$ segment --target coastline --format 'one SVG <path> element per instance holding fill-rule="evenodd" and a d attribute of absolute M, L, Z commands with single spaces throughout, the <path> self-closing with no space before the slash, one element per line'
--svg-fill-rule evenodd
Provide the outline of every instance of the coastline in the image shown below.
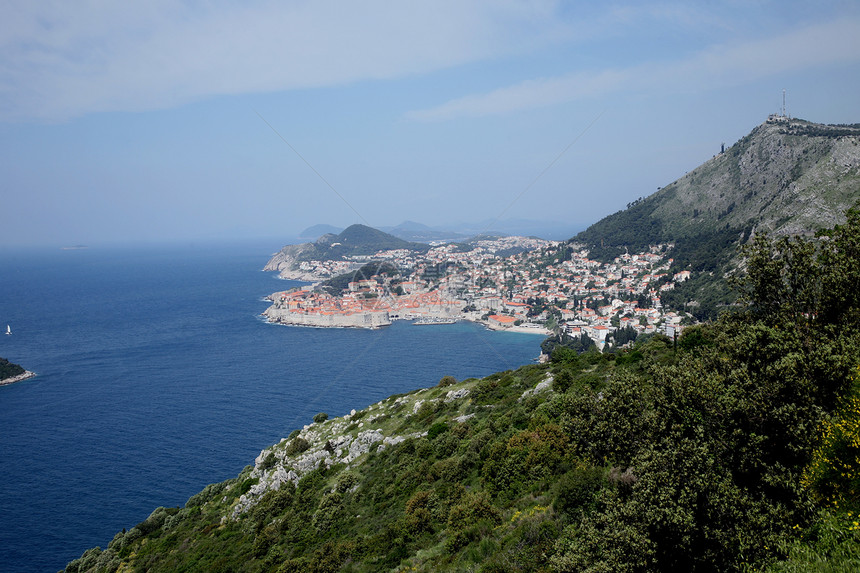
<path fill-rule="evenodd" d="M 8 385 L 35 377 L 36 373 L 29 371 L 25 371 L 25 372 L 16 376 L 11 377 L 0 380 L 0 386 Z"/>
<path fill-rule="evenodd" d="M 459 321 L 470 322 L 481 325 L 491 331 L 538 335 L 545 337 L 554 334 L 551 330 L 541 326 L 504 326 L 483 320 L 466 316 L 452 317 L 430 317 L 418 315 L 413 316 L 391 317 L 386 313 L 363 313 L 359 312 L 343 315 L 282 312 L 272 312 L 268 309 L 261 314 L 269 324 L 317 328 L 348 328 L 369 329 L 373 330 L 389 326 L 396 321 L 414 321 L 412 325 L 444 325 L 453 324 Z M 417 322 L 423 320 L 427 322 Z"/>
<path fill-rule="evenodd" d="M 537 334 L 545 337 L 553 334 L 552 331 L 544 327 L 534 326 L 536 327 L 524 326 L 513 326 L 507 327 L 490 323 L 489 321 L 475 321 L 485 326 L 490 330 L 502 332 L 510 332 L 526 334 Z"/>
<path fill-rule="evenodd" d="M 332 277 L 324 277 L 312 272 L 297 270 L 284 270 L 277 273 L 277 278 L 281 280 L 290 280 L 310 283 L 313 285 Z M 264 269 L 264 271 L 268 271 L 270 269 Z"/>

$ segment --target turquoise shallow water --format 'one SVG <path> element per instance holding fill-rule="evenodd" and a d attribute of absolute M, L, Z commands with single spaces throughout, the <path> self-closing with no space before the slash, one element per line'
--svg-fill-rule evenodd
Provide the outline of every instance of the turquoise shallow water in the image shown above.
<path fill-rule="evenodd" d="M 0 389 L 0 572 L 57 571 L 92 545 L 105 547 L 116 532 L 142 521 L 156 506 L 179 506 L 208 483 L 235 477 L 261 450 L 306 423 L 320 410 L 335 417 L 393 394 L 435 384 L 446 373 L 461 379 L 524 365 L 539 354 L 540 336 L 491 332 L 471 323 L 418 327 L 402 322 L 378 331 L 284 327 L 266 324 L 258 315 L 268 306 L 262 297 L 291 285 L 260 270 L 277 244 L 248 244 L 226 246 L 208 245 L 113 249 L 0 251 L 0 326 L 11 325 L 13 336 L 0 336 L 0 355 L 38 373 L 36 378 Z"/>

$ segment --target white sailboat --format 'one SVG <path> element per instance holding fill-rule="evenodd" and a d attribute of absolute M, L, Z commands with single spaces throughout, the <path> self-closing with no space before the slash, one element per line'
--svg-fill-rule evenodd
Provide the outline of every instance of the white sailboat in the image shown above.
<path fill-rule="evenodd" d="M 7 323 L 7 329 L 5 334 L 7 335 L 11 335 L 11 329 L 9 325 Z"/>

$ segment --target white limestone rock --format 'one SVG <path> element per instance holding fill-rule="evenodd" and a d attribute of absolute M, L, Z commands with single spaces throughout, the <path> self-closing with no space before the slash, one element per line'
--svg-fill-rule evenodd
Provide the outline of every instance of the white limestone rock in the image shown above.
<path fill-rule="evenodd" d="M 546 378 L 535 386 L 535 388 L 526 390 L 520 397 L 518 401 L 521 401 L 529 396 L 538 394 L 551 389 L 554 378 L 552 374 L 547 374 Z"/>
<path fill-rule="evenodd" d="M 467 397 L 470 393 L 470 390 L 466 388 L 461 389 L 448 391 L 444 400 L 447 403 Z"/>

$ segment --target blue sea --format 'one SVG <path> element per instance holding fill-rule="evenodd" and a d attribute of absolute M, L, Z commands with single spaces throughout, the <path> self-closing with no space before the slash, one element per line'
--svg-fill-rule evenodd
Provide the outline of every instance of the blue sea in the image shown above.
<path fill-rule="evenodd" d="M 526 364 L 539 354 L 539 335 L 490 332 L 474 324 L 415 326 L 403 321 L 377 331 L 305 328 L 270 325 L 261 320 L 265 295 L 296 285 L 261 270 L 277 243 L 245 243 L 228 245 L 192 244 L 177 246 L 36 250 L 0 249 L 0 327 L 11 326 L 13 335 L 0 337 L 0 355 L 39 374 L 36 378 L 0 388 L 0 572 L 58 571 L 91 546 L 105 547 L 117 531 L 134 526 L 159 506 L 179 506 L 207 484 L 235 477 L 259 452 L 323 412 L 339 416 L 394 394 L 433 385 L 443 376 L 476 377 Z"/>

